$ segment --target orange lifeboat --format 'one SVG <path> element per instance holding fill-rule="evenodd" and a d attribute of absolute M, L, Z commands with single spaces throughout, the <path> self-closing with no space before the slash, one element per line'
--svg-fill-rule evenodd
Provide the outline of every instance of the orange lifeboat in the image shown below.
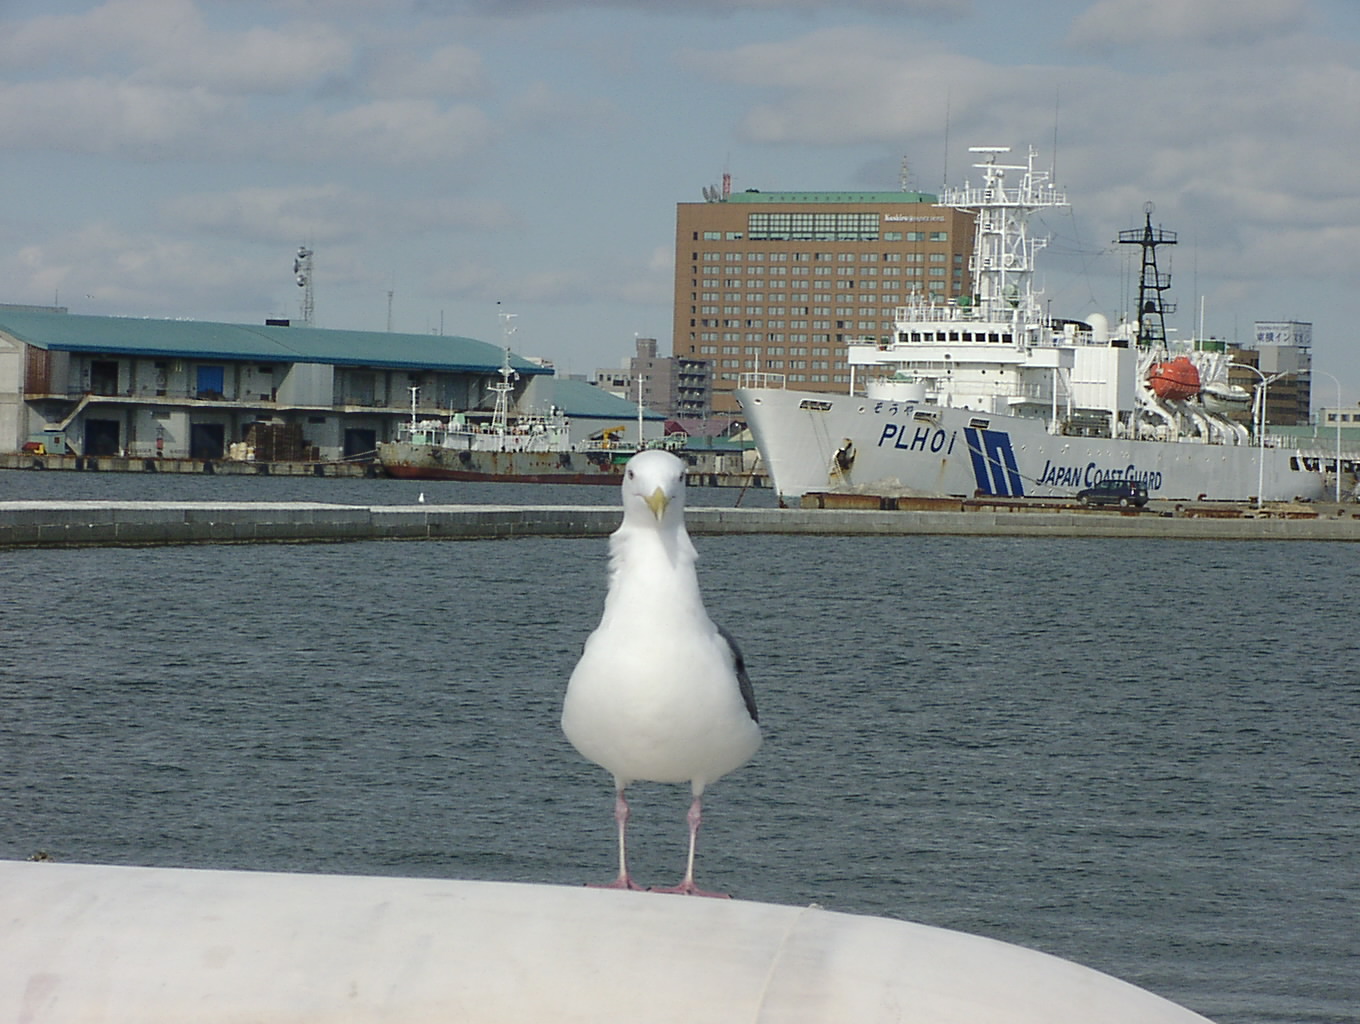
<path fill-rule="evenodd" d="M 1199 393 L 1201 389 L 1200 375 L 1194 364 L 1184 355 L 1171 360 L 1154 364 L 1149 372 L 1149 384 L 1158 397 L 1167 400 L 1185 400 Z"/>

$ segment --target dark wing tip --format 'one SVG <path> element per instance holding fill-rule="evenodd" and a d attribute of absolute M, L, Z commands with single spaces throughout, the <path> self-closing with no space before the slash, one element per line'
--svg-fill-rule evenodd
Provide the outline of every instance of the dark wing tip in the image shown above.
<path fill-rule="evenodd" d="M 740 692 L 747 710 L 752 720 L 758 723 L 759 719 L 755 699 L 753 685 L 747 673 L 743 654 L 733 635 L 725 627 L 715 624 L 718 631 L 727 644 L 733 656 L 734 666 L 738 680 Z"/>

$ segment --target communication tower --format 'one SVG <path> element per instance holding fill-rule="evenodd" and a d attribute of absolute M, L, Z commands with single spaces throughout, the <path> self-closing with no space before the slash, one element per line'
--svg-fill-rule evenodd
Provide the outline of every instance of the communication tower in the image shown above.
<path fill-rule="evenodd" d="M 301 304 L 301 317 L 305 325 L 312 326 L 314 312 L 313 277 L 313 251 L 305 246 L 300 246 L 295 256 L 293 270 L 296 284 L 303 289 Z"/>

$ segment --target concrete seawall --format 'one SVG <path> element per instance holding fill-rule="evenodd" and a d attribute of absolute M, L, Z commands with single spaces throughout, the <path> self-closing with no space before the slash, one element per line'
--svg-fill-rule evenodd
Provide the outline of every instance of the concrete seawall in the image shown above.
<path fill-rule="evenodd" d="M 91 546 L 137 546 L 198 543 L 327 542 L 366 540 L 418 540 L 501 539 L 527 536 L 604 537 L 618 526 L 620 512 L 612 507 L 453 505 L 364 506 L 293 502 L 199 502 L 27 501 L 0 503 L 0 548 Z M 1360 520 L 1349 507 L 1312 518 L 1269 517 L 1207 518 L 1170 514 L 1093 511 L 915 511 L 699 508 L 687 512 L 692 534 L 909 535 L 1131 537 L 1174 539 L 1360 541 Z"/>

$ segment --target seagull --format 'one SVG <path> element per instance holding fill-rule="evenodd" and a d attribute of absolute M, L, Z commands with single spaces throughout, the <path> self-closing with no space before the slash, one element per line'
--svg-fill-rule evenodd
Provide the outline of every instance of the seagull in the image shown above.
<path fill-rule="evenodd" d="M 676 887 L 652 891 L 725 897 L 698 889 L 694 881 L 695 850 L 705 787 L 750 761 L 761 741 L 757 709 L 742 655 L 731 635 L 711 621 L 704 608 L 695 569 L 697 555 L 684 524 L 684 463 L 672 453 L 656 449 L 640 452 L 627 463 L 622 482 L 623 520 L 610 539 L 610 576 L 601 622 L 589 638 L 568 683 L 562 715 L 562 731 L 580 754 L 612 773 L 615 784 L 614 818 L 618 837 L 619 874 L 607 888 L 636 889 L 627 867 L 626 834 L 629 810 L 624 791 L 632 781 L 691 784 L 692 801 L 687 816 L 689 843 L 685 877 Z"/>

